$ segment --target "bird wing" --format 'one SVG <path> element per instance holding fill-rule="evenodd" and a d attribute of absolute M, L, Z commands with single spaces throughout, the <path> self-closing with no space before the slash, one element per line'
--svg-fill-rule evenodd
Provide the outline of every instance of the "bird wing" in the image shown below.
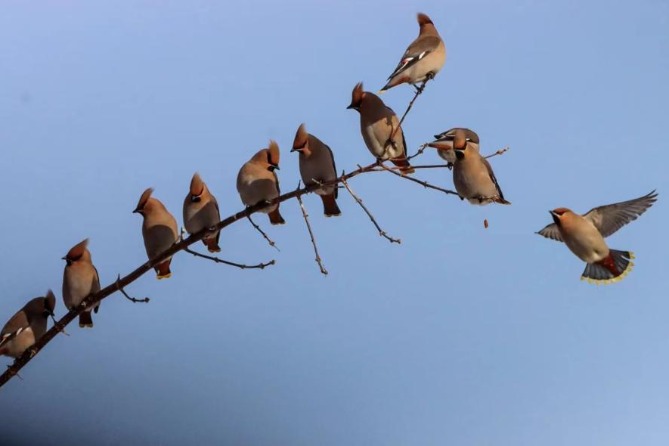
<path fill-rule="evenodd" d="M 657 199 L 658 194 L 654 190 L 649 193 L 641 197 L 631 200 L 608 205 L 600 206 L 592 209 L 583 216 L 596 226 L 603 237 L 607 237 L 611 235 L 628 223 L 636 219 L 648 209 Z"/>
<path fill-rule="evenodd" d="M 334 172 L 334 176 L 337 177 L 337 172 L 334 155 L 330 147 L 323 143 L 323 145 L 327 150 L 331 158 Z M 338 184 L 333 185 L 335 186 L 334 195 L 335 199 L 338 198 Z"/>
<path fill-rule="evenodd" d="M 428 35 L 420 37 L 409 46 L 405 52 L 402 58 L 393 72 L 388 78 L 389 80 L 416 63 L 436 49 L 440 42 L 440 38 L 436 36 Z"/>
<path fill-rule="evenodd" d="M 562 242 L 564 242 L 562 237 L 556 224 L 552 223 L 543 228 L 543 229 L 537 232 L 536 233 L 550 239 Z"/>
<path fill-rule="evenodd" d="M 13 339 L 26 329 L 30 328 L 30 322 L 25 312 L 26 311 L 20 311 L 11 318 L 3 328 L 0 337 L 0 347 Z"/>
<path fill-rule="evenodd" d="M 483 157 L 481 158 L 484 164 L 485 165 L 489 175 L 495 186 L 498 193 L 499 197 L 502 201 L 506 201 L 504 198 L 502 191 L 495 176 L 491 166 L 487 159 Z"/>

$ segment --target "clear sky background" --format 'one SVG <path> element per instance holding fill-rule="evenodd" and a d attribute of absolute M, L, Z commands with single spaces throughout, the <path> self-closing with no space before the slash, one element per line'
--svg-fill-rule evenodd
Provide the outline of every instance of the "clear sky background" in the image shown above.
<path fill-rule="evenodd" d="M 242 208 L 234 183 L 240 165 L 274 137 L 282 149 L 280 177 L 284 192 L 298 185 L 297 155 L 288 153 L 300 122 L 332 147 L 340 171 L 373 161 L 360 136 L 358 113 L 345 109 L 356 81 L 376 92 L 417 33 L 416 11 L 428 12 L 445 40 L 449 55 L 445 67 L 420 98 L 405 123 L 406 140 L 412 151 L 434 134 L 459 125 L 477 130 L 485 154 L 510 145 L 511 151 L 491 161 L 504 192 L 513 205 L 478 207 L 380 172 L 350 181 L 383 227 L 403 244 L 389 245 L 344 190 L 340 195 L 341 218 L 324 219 L 317 196 L 304 197 L 329 276 L 319 274 L 296 200 L 280 206 L 288 224 L 270 228 L 264 215 L 258 218 L 282 251 L 273 251 L 245 221 L 231 226 L 220 236 L 224 259 L 252 263 L 276 258 L 275 268 L 243 271 L 180 254 L 172 261 L 173 278 L 159 282 L 149 273 L 127 289 L 136 297 L 151 296 L 150 304 L 131 304 L 117 294 L 103 302 L 91 331 L 69 326 L 70 337 L 60 336 L 0 391 L 0 442 L 4 445 L 66 444 L 395 445 L 665 445 L 669 443 L 669 329 L 668 323 L 666 130 L 669 126 L 669 2 L 658 0 L 600 2 L 464 1 L 211 2 L 207 1 L 4 1 L 0 8 L 0 180 L 3 198 L 0 316 L 3 322 L 29 299 L 53 288 L 59 299 L 57 314 L 61 314 L 62 255 L 86 236 L 104 286 L 146 261 L 141 235 L 141 218 L 131 213 L 142 191 L 150 186 L 181 223 L 181 208 L 192 174 L 198 170 L 217 197 L 224 217 Z M 638 197 L 657 187 L 661 195 L 653 209 L 609 239 L 610 247 L 636 252 L 636 269 L 619 284 L 599 288 L 578 280 L 585 265 L 562 245 L 533 234 L 551 221 L 547 210 L 564 205 L 582 213 L 595 206 Z M 413 94 L 403 85 L 382 96 L 400 114 Z M 422 171 L 416 176 L 451 189 L 450 172 Z M 437 163 L 437 154 L 428 151 L 420 162 Z"/>

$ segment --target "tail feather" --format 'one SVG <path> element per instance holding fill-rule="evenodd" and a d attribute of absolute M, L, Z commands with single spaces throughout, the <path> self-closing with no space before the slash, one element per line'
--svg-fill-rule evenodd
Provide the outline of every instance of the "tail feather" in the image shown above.
<path fill-rule="evenodd" d="M 615 283 L 623 279 L 632 269 L 634 265 L 632 261 L 634 254 L 629 251 L 621 251 L 611 249 L 608 257 L 598 262 L 587 264 L 585 269 L 581 277 L 582 280 L 586 280 L 590 283 L 599 284 L 606 284 Z"/>
<path fill-rule="evenodd" d="M 394 158 L 390 160 L 394 165 L 400 168 L 400 172 L 404 175 L 411 174 L 415 172 L 414 168 L 412 167 L 406 157 L 401 157 L 403 158 Z"/>
<path fill-rule="evenodd" d="M 207 238 L 202 240 L 209 252 L 214 253 L 220 252 L 222 250 L 221 249 L 218 244 L 220 236 L 220 232 L 218 232 L 215 237 Z"/>
<path fill-rule="evenodd" d="M 278 205 L 277 208 L 268 214 L 270 222 L 273 225 L 285 224 L 285 221 L 281 215 L 279 209 Z"/>
<path fill-rule="evenodd" d="M 79 316 L 79 326 L 82 328 L 92 328 L 93 326 L 92 316 L 90 311 L 84 311 L 86 312 L 82 312 Z"/>
<path fill-rule="evenodd" d="M 170 269 L 171 259 L 169 259 L 155 266 L 154 268 L 156 271 L 158 280 L 169 278 L 171 277 L 171 271 Z"/>
<path fill-rule="evenodd" d="M 328 217 L 337 216 L 341 215 L 341 211 L 338 206 L 335 197 L 334 193 L 329 195 L 321 195 L 322 200 L 324 209 L 324 215 Z"/>

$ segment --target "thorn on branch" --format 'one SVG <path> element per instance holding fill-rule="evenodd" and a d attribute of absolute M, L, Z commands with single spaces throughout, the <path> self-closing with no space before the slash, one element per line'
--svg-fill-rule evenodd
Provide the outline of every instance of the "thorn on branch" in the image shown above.
<path fill-rule="evenodd" d="M 126 293 L 120 282 L 121 277 L 120 274 L 117 276 L 116 285 L 116 286 L 119 292 L 120 291 L 125 298 L 134 303 L 149 303 L 150 299 L 147 297 L 141 298 L 143 299 L 138 299 L 130 296 Z"/>
<path fill-rule="evenodd" d="M 309 220 L 307 212 L 302 199 L 300 195 L 297 195 L 296 197 L 299 203 L 302 213 L 305 222 L 309 233 L 312 245 L 314 249 L 315 256 L 315 260 L 319 267 L 320 271 L 323 275 L 327 275 L 328 273 L 323 264 L 320 256 L 312 229 Z M 297 189 L 301 189 L 300 188 L 301 183 L 299 181 Z"/>
<path fill-rule="evenodd" d="M 263 237 L 268 243 L 271 247 L 275 248 L 277 251 L 281 251 L 280 250 L 276 245 L 274 241 L 270 239 L 266 233 L 253 221 L 250 215 L 247 215 L 247 218 L 252 225 Z"/>
<path fill-rule="evenodd" d="M 420 146 L 419 147 L 416 153 L 412 155 L 407 157 L 407 161 L 411 161 L 410 160 L 419 156 L 422 155 L 422 154 L 428 146 L 428 143 L 425 143 Z"/>
<path fill-rule="evenodd" d="M 221 259 L 217 257 L 203 254 L 187 248 L 182 249 L 188 253 L 192 254 L 194 256 L 210 260 L 216 263 L 220 263 L 236 267 L 242 269 L 263 269 L 271 265 L 275 265 L 276 261 L 273 259 L 266 263 L 261 263 L 254 265 L 250 265 L 242 264 Z"/>
<path fill-rule="evenodd" d="M 491 158 L 495 156 L 501 155 L 508 151 L 511 148 L 508 146 L 498 150 L 492 154 L 485 156 L 486 159 Z"/>
<path fill-rule="evenodd" d="M 379 225 L 371 213 L 363 203 L 361 199 L 354 193 L 348 184 L 345 178 L 345 174 L 343 172 L 341 179 L 342 183 L 349 193 L 363 210 L 367 214 L 371 221 L 379 232 L 379 235 L 387 239 L 390 243 L 394 243 L 401 244 L 401 240 L 389 236 Z"/>

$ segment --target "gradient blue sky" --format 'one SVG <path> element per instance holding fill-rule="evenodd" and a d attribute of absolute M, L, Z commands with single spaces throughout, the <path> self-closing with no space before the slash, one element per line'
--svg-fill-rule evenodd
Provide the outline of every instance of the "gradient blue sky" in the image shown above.
<path fill-rule="evenodd" d="M 149 185 L 181 222 L 181 207 L 192 173 L 198 170 L 218 198 L 224 216 L 242 209 L 234 181 L 240 165 L 273 137 L 283 149 L 280 177 L 285 191 L 298 185 L 297 155 L 287 152 L 300 122 L 332 147 L 340 170 L 372 161 L 359 134 L 357 113 L 345 109 L 356 81 L 377 91 L 417 32 L 415 12 L 429 13 L 448 45 L 447 65 L 417 102 L 404 127 L 411 150 L 449 127 L 466 126 L 478 131 L 485 154 L 509 144 L 512 150 L 492 162 L 510 206 L 475 207 L 386 174 L 370 174 L 350 182 L 387 231 L 403 240 L 401 247 L 385 242 L 346 193 L 340 194 L 341 219 L 324 219 L 316 196 L 305 199 L 329 276 L 319 274 L 296 201 L 281 206 L 288 225 L 268 228 L 265 217 L 259 218 L 282 250 L 276 253 L 243 221 L 221 235 L 224 258 L 248 263 L 277 258 L 276 268 L 244 272 L 181 254 L 173 260 L 173 278 L 162 282 L 147 274 L 127 290 L 133 295 L 152 297 L 150 305 L 134 305 L 115 295 L 103 302 L 92 331 L 69 327 L 70 337 L 60 336 L 0 391 L 0 444 L 70 444 L 391 445 L 666 445 L 669 441 L 669 337 L 666 259 L 666 142 L 669 66 L 669 3 L 663 0 L 601 2 L 407 1 L 270 2 L 144 1 L 5 1 L 0 8 L 0 188 L 4 191 L 3 245 L 0 314 L 4 321 L 28 300 L 52 287 L 60 300 L 64 253 L 86 236 L 104 285 L 144 262 L 140 217 L 131 213 L 142 191 Z M 643 195 L 657 187 L 661 199 L 649 212 L 608 239 L 611 247 L 636 251 L 636 269 L 620 284 L 598 288 L 578 280 L 584 265 L 563 246 L 533 234 L 551 220 L 546 210 L 565 205 L 579 211 Z M 410 87 L 399 87 L 382 96 L 399 114 L 412 96 Z M 448 171 L 429 171 L 419 176 L 444 187 L 453 187 Z M 437 155 L 428 152 L 421 161 L 434 164 Z"/>

